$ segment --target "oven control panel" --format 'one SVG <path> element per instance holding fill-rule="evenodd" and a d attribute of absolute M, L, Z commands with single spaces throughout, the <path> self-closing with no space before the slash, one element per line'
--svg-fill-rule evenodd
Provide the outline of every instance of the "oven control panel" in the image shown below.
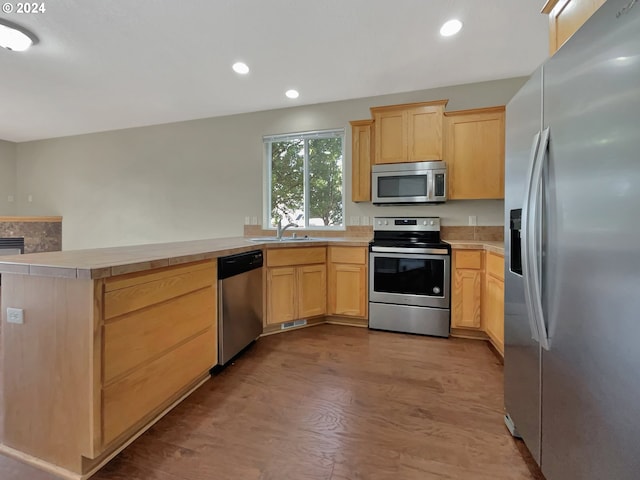
<path fill-rule="evenodd" d="M 440 231 L 440 217 L 374 217 L 374 231 Z"/>

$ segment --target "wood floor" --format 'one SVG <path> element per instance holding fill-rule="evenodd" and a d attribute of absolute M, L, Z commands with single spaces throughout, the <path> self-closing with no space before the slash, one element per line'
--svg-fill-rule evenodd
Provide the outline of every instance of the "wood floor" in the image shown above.
<path fill-rule="evenodd" d="M 484 342 L 458 339 L 440 339 L 382 332 L 343 326 L 323 325 L 262 338 L 232 365 L 203 386 L 92 478 L 96 480 L 281 480 L 427 480 L 431 479 L 512 480 L 540 479 L 521 445 L 510 437 L 502 422 L 502 367 Z M 0 456 L 0 478 L 4 480 L 51 480 L 55 477 Z"/>

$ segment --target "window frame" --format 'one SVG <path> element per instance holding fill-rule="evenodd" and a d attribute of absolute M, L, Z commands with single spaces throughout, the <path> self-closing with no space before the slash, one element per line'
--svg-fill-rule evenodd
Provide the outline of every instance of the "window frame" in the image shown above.
<path fill-rule="evenodd" d="M 304 147 L 303 170 L 304 212 L 305 224 L 297 228 L 297 230 L 323 230 L 342 231 L 346 230 L 346 204 L 345 200 L 346 192 L 346 165 L 345 148 L 346 136 L 345 128 L 319 130 L 273 135 L 263 135 L 263 149 L 265 157 L 265 166 L 264 171 L 266 179 L 263 200 L 264 205 L 263 212 L 263 230 L 276 230 L 276 227 L 271 225 L 272 186 L 272 143 L 282 141 L 298 139 L 304 140 Z M 322 138 L 341 138 L 342 178 L 342 184 L 341 188 L 342 194 L 341 205 L 343 221 L 341 225 L 317 226 L 309 225 L 310 192 L 309 179 L 309 140 Z"/>

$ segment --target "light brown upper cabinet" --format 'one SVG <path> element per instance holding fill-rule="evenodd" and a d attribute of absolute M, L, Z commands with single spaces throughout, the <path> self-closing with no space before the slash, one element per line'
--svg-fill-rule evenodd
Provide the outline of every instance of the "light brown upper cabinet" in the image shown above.
<path fill-rule="evenodd" d="M 452 200 L 457 199 L 504 199 L 505 116 L 505 106 L 494 107 L 445 113 L 445 146 L 444 159 L 447 163 L 449 184 L 448 198 Z"/>
<path fill-rule="evenodd" d="M 447 100 L 380 107 L 372 107 L 371 111 L 374 121 L 374 164 L 383 164 L 409 162 L 442 159 L 443 129 L 443 118 L 444 110 Z"/>
<path fill-rule="evenodd" d="M 374 145 L 373 144 L 374 135 L 373 128 L 373 120 L 350 121 L 352 132 L 352 189 L 351 196 L 353 202 L 360 202 L 371 201 L 371 164 Z"/>
<path fill-rule="evenodd" d="M 553 55 L 605 2 L 605 0 L 548 0 L 543 8 L 542 13 L 549 15 L 549 47 L 550 55 Z"/>

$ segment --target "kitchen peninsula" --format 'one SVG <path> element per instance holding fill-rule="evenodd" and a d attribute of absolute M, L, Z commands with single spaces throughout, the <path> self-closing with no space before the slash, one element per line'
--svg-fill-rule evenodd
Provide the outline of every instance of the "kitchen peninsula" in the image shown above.
<path fill-rule="evenodd" d="M 335 246 L 365 248 L 369 239 L 351 238 L 258 243 L 244 238 L 221 239 L 34 254 L 0 258 L 0 272 L 3 276 L 2 307 L 2 409 L 3 427 L 0 451 L 65 478 L 87 478 L 145 431 L 178 403 L 209 378 L 209 369 L 217 363 L 217 257 L 259 249 L 299 248 Z M 19 315 L 8 318 L 7 308 L 18 309 Z"/>

